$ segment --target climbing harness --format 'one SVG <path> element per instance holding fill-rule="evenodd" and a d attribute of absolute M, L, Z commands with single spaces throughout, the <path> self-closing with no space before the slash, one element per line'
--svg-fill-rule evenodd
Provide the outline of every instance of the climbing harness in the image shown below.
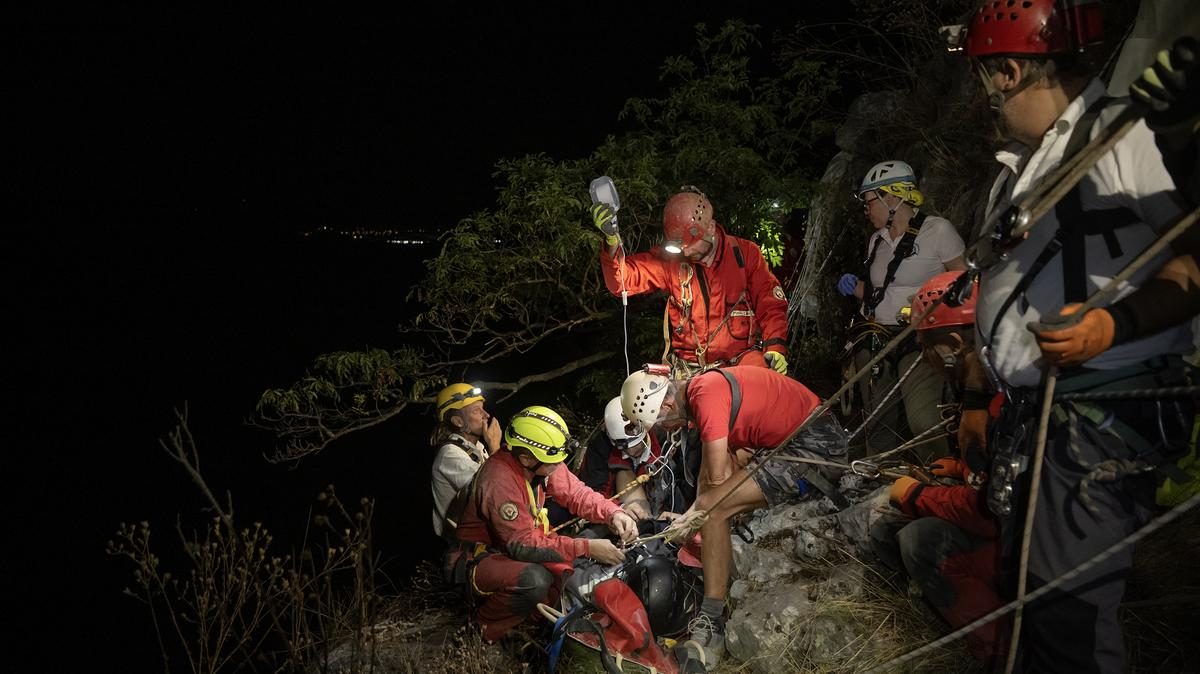
<path fill-rule="evenodd" d="M 1017 591 L 1017 606 L 1014 615 L 1013 630 L 1005 673 L 1012 674 L 1019 642 L 1027 577 L 1029 551 L 1047 435 L 1054 394 L 1058 376 L 1058 367 L 1050 365 L 1045 372 L 1042 405 L 1032 466 L 1029 500 L 1022 535 Z M 1099 289 L 1084 301 L 1072 315 L 1043 317 L 1042 322 L 1029 326 L 1036 332 L 1051 329 L 1062 329 L 1078 322 L 1086 312 L 1095 307 L 1168 246 L 1175 239 L 1200 219 L 1200 207 L 1178 219 L 1176 223 L 1162 234 L 1127 265 L 1103 287 Z"/>
<path fill-rule="evenodd" d="M 869 320 L 875 320 L 875 309 L 883 299 L 888 288 L 893 283 L 899 267 L 903 261 L 914 254 L 916 249 L 915 241 L 928 215 L 917 210 L 901 238 L 895 246 L 892 259 L 888 263 L 882 285 L 876 289 L 871 282 L 870 271 L 886 234 L 890 229 L 896 210 L 889 207 L 889 217 L 885 229 L 878 233 L 874 244 L 866 261 L 867 274 L 864 279 L 864 297 L 860 310 L 861 314 Z"/>
<path fill-rule="evenodd" d="M 762 348 L 761 344 L 754 343 L 755 328 L 754 323 L 755 311 L 748 298 L 748 279 L 743 278 L 743 289 L 734 302 L 728 304 L 728 309 L 720 322 L 705 335 L 701 335 L 696 327 L 692 312 L 695 299 L 692 289 L 693 279 L 699 283 L 707 306 L 708 298 L 708 287 L 703 270 L 698 274 L 693 263 L 682 261 L 674 276 L 679 282 L 679 300 L 669 296 L 664 308 L 663 321 L 664 350 L 660 361 L 671 364 L 672 378 L 686 379 L 697 374 L 737 361 L 748 351 Z M 708 362 L 706 355 L 712 339 L 733 319 L 741 317 L 749 318 L 745 340 L 747 348 L 732 358 Z M 696 362 L 692 363 L 677 357 L 672 348 L 672 336 L 683 336 L 689 328 L 698 341 L 694 350 Z M 738 243 L 732 242 L 732 253 L 738 268 L 745 270 L 745 260 Z M 672 328 L 670 321 L 670 308 L 672 303 L 680 310 L 681 322 Z"/>

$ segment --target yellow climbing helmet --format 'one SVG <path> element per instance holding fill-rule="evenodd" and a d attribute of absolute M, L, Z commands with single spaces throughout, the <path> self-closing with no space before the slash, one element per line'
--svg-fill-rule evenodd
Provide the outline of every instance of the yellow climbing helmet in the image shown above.
<path fill-rule="evenodd" d="M 534 457 L 543 463 L 554 464 L 565 460 L 572 444 L 567 425 L 560 415 L 552 409 L 542 406 L 530 406 L 517 413 L 510 422 L 505 432 L 505 440 L 510 449 L 521 447 L 530 451 Z"/>
<path fill-rule="evenodd" d="M 437 396 L 435 414 L 436 418 L 441 421 L 447 411 L 461 409 L 477 401 L 481 402 L 485 400 L 482 394 L 481 389 L 466 383 L 456 383 L 443 388 Z"/>

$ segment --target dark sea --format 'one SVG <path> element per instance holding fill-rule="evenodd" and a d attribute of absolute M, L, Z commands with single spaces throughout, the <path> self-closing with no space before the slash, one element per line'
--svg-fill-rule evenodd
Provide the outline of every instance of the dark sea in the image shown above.
<path fill-rule="evenodd" d="M 248 217 L 215 220 L 204 216 L 131 212 L 129 223 L 93 222 L 81 211 L 65 226 L 19 228 L 8 251 L 12 256 L 15 344 L 6 355 L 12 416 L 5 425 L 9 508 L 6 605 L 18 607 L 23 617 L 9 621 L 11 638 L 39 660 L 26 671 L 74 671 L 81 655 L 91 671 L 150 672 L 163 670 L 145 606 L 121 593 L 132 580 L 132 565 L 104 552 L 119 522 L 149 521 L 166 569 L 180 561 L 177 518 L 186 532 L 203 526 L 209 516 L 195 486 L 157 444 L 174 423 L 174 411 L 186 403 L 205 476 L 217 494 L 231 493 L 239 524 L 263 523 L 275 534 L 277 555 L 292 552 L 302 536 L 317 494 L 330 483 L 350 505 L 365 496 L 376 499 L 374 533 L 384 575 L 402 583 L 421 560 L 436 558 L 442 550 L 429 525 L 430 412 L 424 406 L 354 436 L 294 466 L 267 463 L 275 439 L 245 423 L 263 389 L 286 386 L 300 377 L 313 357 L 326 351 L 399 346 L 398 324 L 410 320 L 413 305 L 404 299 L 423 271 L 422 260 L 438 248 L 304 237 L 289 223 L 263 225 Z"/>

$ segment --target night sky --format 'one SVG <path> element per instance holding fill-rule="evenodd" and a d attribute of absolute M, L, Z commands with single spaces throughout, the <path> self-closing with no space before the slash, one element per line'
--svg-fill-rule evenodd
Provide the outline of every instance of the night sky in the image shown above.
<path fill-rule="evenodd" d="M 499 159 L 538 151 L 566 159 L 584 156 L 621 127 L 616 116 L 626 98 L 659 94 L 658 69 L 666 56 L 691 52 L 694 23 L 738 16 L 763 25 L 763 41 L 805 14 L 801 3 L 758 3 L 734 10 L 694 3 L 593 3 L 580 9 L 446 2 L 370 15 L 344 15 L 329 4 L 316 9 L 147 9 L 124 5 L 72 13 L 48 8 L 5 21 L 7 107 L 17 113 L 6 135 L 6 307 L 14 339 L 4 358 L 10 411 L 4 434 L 8 513 L 6 604 L 20 608 L 11 637 L 40 659 L 21 671 L 71 670 L 56 658 L 86 656 L 89 671 L 155 671 L 158 655 L 143 611 L 120 593 L 129 569 L 102 552 L 118 521 L 151 520 L 165 545 L 176 514 L 193 512 L 197 502 L 189 484 L 156 447 L 156 438 L 170 427 L 173 407 L 187 400 L 213 486 L 249 496 L 240 512 L 253 516 L 300 512 L 327 481 L 352 497 L 365 493 L 380 499 L 380 544 L 433 546 L 424 499 L 414 505 L 389 488 L 388 475 L 424 473 L 428 419 L 399 423 L 287 471 L 261 461 L 271 439 L 242 425 L 261 389 L 290 384 L 318 352 L 392 344 L 421 255 L 411 250 L 313 247 L 295 235 L 314 226 L 446 226 L 493 201 L 492 165 Z"/>

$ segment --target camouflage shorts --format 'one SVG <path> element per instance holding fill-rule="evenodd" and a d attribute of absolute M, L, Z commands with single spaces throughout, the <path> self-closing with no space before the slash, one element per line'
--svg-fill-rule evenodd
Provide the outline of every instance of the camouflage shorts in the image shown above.
<path fill-rule="evenodd" d="M 762 467 L 753 473 L 752 477 L 763 493 L 769 505 L 773 506 L 805 499 L 816 486 L 811 482 L 824 480 L 836 487 L 840 475 L 844 469 L 785 460 L 779 457 L 790 457 L 815 459 L 846 464 L 848 439 L 846 432 L 833 416 L 827 413 L 814 421 L 784 448 L 764 462 L 756 456 L 746 468 L 751 470 L 763 462 Z M 764 455 L 770 448 L 759 452 Z"/>

